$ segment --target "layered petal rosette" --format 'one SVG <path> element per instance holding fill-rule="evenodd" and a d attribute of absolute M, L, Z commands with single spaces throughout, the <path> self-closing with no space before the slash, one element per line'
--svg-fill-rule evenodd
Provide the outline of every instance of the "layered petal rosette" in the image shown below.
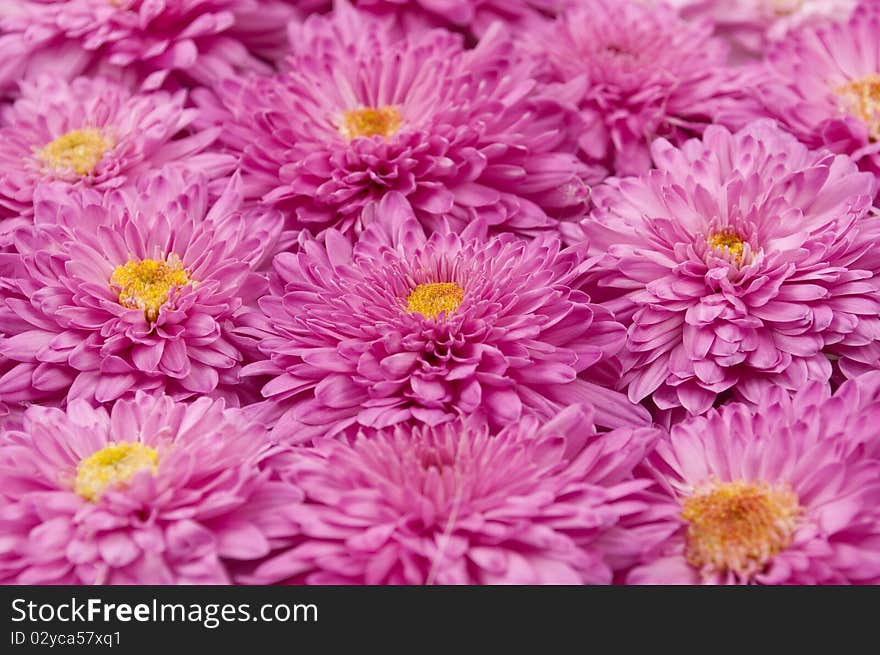
<path fill-rule="evenodd" d="M 614 179 L 594 194 L 598 209 L 583 225 L 588 239 L 597 251 L 608 251 L 597 267 L 597 277 L 619 319 L 628 325 L 623 383 L 634 402 L 650 397 L 660 409 L 683 407 L 695 415 L 707 411 L 721 394 L 733 393 L 756 403 L 773 384 L 795 391 L 809 380 L 828 381 L 832 367 L 825 353 L 838 343 L 868 343 L 877 338 L 880 301 L 878 277 L 860 262 L 876 241 L 876 219 L 869 212 L 876 185 L 871 175 L 860 172 L 848 157 L 809 150 L 768 120 L 732 134 L 722 127 L 709 127 L 703 141 L 691 140 L 678 149 L 662 139 L 652 149 L 657 169 L 640 178 Z"/>
<path fill-rule="evenodd" d="M 228 174 L 234 166 L 234 158 L 205 150 L 216 138 L 218 129 L 194 131 L 192 124 L 199 111 L 186 107 L 186 92 L 134 94 L 125 86 L 104 78 L 78 78 L 68 83 L 55 77 L 43 76 L 21 84 L 21 96 L 15 103 L 5 106 L 0 113 L 0 136 L 4 146 L 0 153 L 0 211 L 8 215 L 33 213 L 34 190 L 41 182 L 58 182 L 74 187 L 89 187 L 101 190 L 113 189 L 135 181 L 149 172 L 171 164 L 198 171 L 211 178 Z"/>
<path fill-rule="evenodd" d="M 0 91 L 11 92 L 20 80 L 45 74 L 68 80 L 83 74 L 134 75 L 146 90 L 159 88 L 167 82 L 186 85 L 192 82 L 204 84 L 245 71 L 271 72 L 270 61 L 283 55 L 287 45 L 286 24 L 298 15 L 292 4 L 276 0 L 186 0 L 162 1 L 140 0 L 21 0 L 11 8 L 0 8 Z"/>
<path fill-rule="evenodd" d="M 791 397 L 781 389 L 769 390 L 754 409 L 737 402 L 675 426 L 668 440 L 661 441 L 645 467 L 658 484 L 652 493 L 655 522 L 643 535 L 650 534 L 657 540 L 646 549 L 643 563 L 631 571 L 626 582 L 636 584 L 878 584 L 880 577 L 880 463 L 877 458 L 878 378 L 846 382 L 832 398 L 825 384 L 812 382 Z"/>
<path fill-rule="evenodd" d="M 404 196 L 422 223 L 430 229 L 439 229 L 447 220 L 456 230 L 481 217 L 496 230 L 531 234 L 553 228 L 559 219 L 581 212 L 589 195 L 585 182 L 600 179 L 574 157 L 579 118 L 550 97 L 533 77 L 530 60 L 519 55 L 499 27 L 467 51 L 460 36 L 438 29 L 402 37 L 378 20 L 342 4 L 331 17 L 314 16 L 292 30 L 293 51 L 281 76 L 226 80 L 213 92 L 194 93 L 208 120 L 223 126 L 223 138 L 232 152 L 240 153 L 248 192 L 289 211 L 297 228 L 319 233 L 330 227 L 357 234 L 382 198 L 393 192 Z"/>
<path fill-rule="evenodd" d="M 650 142 L 657 137 L 664 137 L 675 142 L 698 134 L 723 111 L 730 112 L 747 98 L 739 88 L 742 82 L 738 73 L 726 68 L 728 49 L 726 43 L 712 35 L 712 25 L 707 21 L 687 22 L 669 7 L 631 0 L 585 0 L 553 22 L 531 31 L 527 40 L 529 48 L 543 65 L 542 70 L 546 78 L 560 85 L 554 95 L 568 100 L 579 108 L 586 125 L 579 136 L 580 154 L 586 162 L 602 166 L 619 175 L 641 174 L 650 168 Z"/>
<path fill-rule="evenodd" d="M 866 2 L 861 4 L 847 22 L 830 21 L 796 30 L 770 50 L 765 71 L 766 79 L 757 88 L 757 96 L 762 104 L 757 114 L 776 118 L 806 144 L 814 148 L 825 147 L 835 152 L 850 154 L 863 169 L 880 175 L 880 53 L 877 36 L 880 31 L 880 3 Z"/>
<path fill-rule="evenodd" d="M 273 481 L 261 465 L 271 450 L 265 430 L 219 400 L 201 398 L 190 404 L 175 403 L 169 397 L 141 395 L 116 403 L 111 410 L 95 409 L 80 399 L 64 410 L 32 406 L 25 414 L 22 428 L 0 433 L 0 525 L 4 537 L 0 546 L 0 581 L 9 584 L 230 584 L 236 563 L 261 558 L 285 542 L 291 523 L 283 514 L 300 501 L 302 494 L 288 483 Z"/>
<path fill-rule="evenodd" d="M 138 389 L 164 391 L 178 399 L 221 394 L 234 403 L 247 391 L 238 378 L 249 344 L 234 335 L 239 319 L 265 290 L 265 278 L 259 271 L 279 235 L 281 218 L 271 212 L 243 211 L 236 177 L 218 200 L 210 205 L 205 178 L 166 173 L 142 181 L 137 189 L 105 195 L 84 191 L 74 195 L 56 187 L 44 188 L 36 203 L 36 226 L 16 233 L 16 270 L 0 282 L 6 290 L 0 308 L 0 371 L 0 395 L 7 401 L 71 401 L 82 398 L 100 404 L 135 394 Z"/>
<path fill-rule="evenodd" d="M 295 505 L 288 514 L 303 529 L 299 540 L 262 563 L 244 580 L 257 583 L 364 584 L 608 584 L 611 580 L 615 546 L 626 541 L 620 522 L 646 506 L 634 497 L 647 483 L 631 479 L 631 471 L 653 444 L 658 433 L 651 428 L 623 429 L 597 435 L 587 414 L 575 405 L 545 423 L 530 417 L 497 433 L 472 418 L 432 427 L 401 425 L 385 431 L 362 433 L 352 441 L 326 439 L 312 448 L 300 448 L 274 461 L 282 477 L 305 493 L 305 503 Z"/>
<path fill-rule="evenodd" d="M 557 240 L 539 239 L 527 242 L 506 234 L 487 240 L 466 235 L 436 233 L 428 237 L 415 228 L 386 246 L 372 236 L 385 224 L 376 222 L 354 250 L 339 232 L 328 231 L 325 245 L 304 239 L 299 253 L 282 253 L 275 258 L 276 275 L 270 294 L 260 300 L 264 323 L 260 348 L 269 360 L 250 365 L 245 372 L 274 377 L 262 389 L 269 410 L 282 413 L 274 430 L 278 438 L 302 442 L 362 427 L 383 428 L 412 419 L 434 425 L 462 415 L 483 414 L 493 427 L 514 423 L 531 412 L 547 416 L 576 401 L 596 405 L 597 422 L 606 427 L 645 422 L 645 414 L 621 395 L 602 386 L 617 381 L 610 360 L 625 338 L 622 326 L 578 288 L 583 252 L 562 249 Z M 397 216 L 387 201 L 380 210 L 387 216 Z"/>

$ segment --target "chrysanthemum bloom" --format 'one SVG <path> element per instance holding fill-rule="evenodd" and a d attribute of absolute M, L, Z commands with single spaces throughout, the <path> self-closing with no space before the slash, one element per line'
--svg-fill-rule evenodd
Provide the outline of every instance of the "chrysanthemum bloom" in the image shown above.
<path fill-rule="evenodd" d="M 880 24 L 880 2 L 862 4 L 847 22 L 831 22 L 815 27 L 806 27 L 792 33 L 769 52 L 766 70 L 767 79 L 758 87 L 761 113 L 775 117 L 811 148 L 825 147 L 835 152 L 850 154 L 863 169 L 880 175 L 880 50 L 876 47 Z"/>
<path fill-rule="evenodd" d="M 277 0 L 195 0 L 167 2 L 151 2 L 147 0 L 21 0 L 12 11 L 0 10 L 0 91 L 11 91 L 20 80 L 45 73 L 64 79 L 99 72 L 107 74 L 134 73 L 145 89 L 157 89 L 165 83 L 169 75 L 181 82 L 193 81 L 204 84 L 246 70 L 269 72 L 272 67 L 265 61 L 279 58 L 287 47 L 286 24 L 297 15 L 293 5 Z"/>
<path fill-rule="evenodd" d="M 293 51 L 281 76 L 226 80 L 216 88 L 221 100 L 207 92 L 193 94 L 208 118 L 223 128 L 222 137 L 233 151 L 240 152 L 248 192 L 284 206 L 295 218 L 296 226 L 317 233 L 330 227 L 357 233 L 378 202 L 391 191 L 402 194 L 425 226 L 437 230 L 445 220 L 458 229 L 480 216 L 499 231 L 508 230 L 531 233 L 556 226 L 557 219 L 581 211 L 588 196 L 585 180 L 600 179 L 576 160 L 577 113 L 562 108 L 532 77 L 532 64 L 519 56 L 500 29 L 492 31 L 472 50 L 465 49 L 459 36 L 440 29 L 399 37 L 382 22 L 342 3 L 330 17 L 314 16 L 292 30 Z"/>
<path fill-rule="evenodd" d="M 596 383 L 603 379 L 590 368 L 607 361 L 621 347 L 625 332 L 606 310 L 591 303 L 588 295 L 577 289 L 583 252 L 560 249 L 559 242 L 542 239 L 526 242 L 505 234 L 487 241 L 463 235 L 436 233 L 427 238 L 417 229 L 390 245 L 369 245 L 383 223 L 375 222 L 354 250 L 339 232 L 327 231 L 326 246 L 304 239 L 300 252 L 277 255 L 272 293 L 259 300 L 265 322 L 260 348 L 269 360 L 250 365 L 245 372 L 275 377 L 262 390 L 270 409 L 284 412 L 275 428 L 277 437 L 301 442 L 362 427 L 381 428 L 414 419 L 433 425 L 454 419 L 458 415 L 483 414 L 493 427 L 514 423 L 530 412 L 550 416 L 562 407 L 577 402 L 595 404 L 599 424 L 608 427 L 647 422 L 646 415 L 623 396 Z M 399 214 L 386 201 L 379 210 L 396 226 Z"/>
<path fill-rule="evenodd" d="M 675 426 L 669 439 L 660 442 L 646 464 L 658 484 L 651 494 L 654 515 L 661 518 L 651 528 L 656 542 L 645 552 L 645 561 L 628 575 L 627 582 L 634 584 L 841 584 L 880 583 L 880 460 L 865 454 L 865 440 L 876 441 L 876 425 L 880 417 L 880 403 L 864 403 L 855 381 L 848 382 L 830 399 L 826 384 L 812 382 L 792 397 L 780 389 L 770 390 L 754 410 L 737 402 Z"/>
<path fill-rule="evenodd" d="M 786 38 L 792 30 L 806 24 L 815 24 L 832 20 L 846 20 L 858 5 L 860 0 L 726 0 L 722 2 L 715 0 L 669 0 L 669 4 L 679 8 L 683 16 L 690 19 L 708 17 L 713 20 L 717 33 L 732 41 L 745 55 L 755 56 L 763 53 L 768 45 Z M 665 0 L 654 0 L 661 3 Z"/>
<path fill-rule="evenodd" d="M 673 9 L 632 0 L 585 0 L 553 22 L 531 32 L 528 39 L 529 47 L 543 64 L 546 78 L 563 85 L 555 92 L 578 106 L 586 124 L 579 141 L 581 154 L 585 161 L 603 166 L 619 175 L 640 174 L 650 168 L 649 144 L 658 135 L 674 141 L 700 134 L 722 108 L 740 102 L 737 75 L 726 67 L 728 48 L 725 42 L 712 36 L 712 25 L 705 21 L 690 23 L 679 17 Z"/>
<path fill-rule="evenodd" d="M 707 411 L 720 393 L 729 390 L 756 403 L 771 384 L 797 390 L 809 380 L 827 381 L 832 369 L 823 349 L 840 342 L 867 343 L 878 337 L 879 279 L 857 262 L 877 241 L 876 219 L 868 213 L 876 186 L 872 175 L 860 172 L 848 157 L 810 151 L 770 121 L 759 122 L 733 135 L 722 127 L 708 127 L 703 141 L 691 140 L 678 149 L 661 139 L 653 147 L 657 169 L 640 178 L 614 179 L 593 194 L 598 208 L 582 225 L 592 248 L 606 253 L 595 273 L 620 321 L 629 326 L 625 352 L 623 381 L 633 402 L 650 396 L 661 410 L 682 406 L 695 415 Z"/>
<path fill-rule="evenodd" d="M 120 84 L 101 78 L 79 78 L 69 83 L 47 76 L 21 84 L 21 98 L 0 111 L 0 140 L 4 145 L 0 153 L 0 211 L 7 214 L 32 213 L 34 188 L 41 182 L 53 181 L 76 187 L 83 186 L 104 190 L 116 188 L 169 163 L 196 170 L 212 178 L 228 173 L 235 163 L 232 157 L 204 151 L 217 137 L 217 129 L 187 133 L 198 111 L 185 106 L 186 92 L 135 94 Z"/>
<path fill-rule="evenodd" d="M 0 362 L 0 395 L 6 402 L 87 399 L 100 403 L 109 402 L 140 389 L 163 390 L 178 399 L 204 394 L 224 394 L 232 403 L 245 388 L 239 385 L 239 370 L 245 358 L 246 343 L 233 336 L 239 319 L 264 291 L 265 279 L 257 270 L 279 234 L 281 218 L 271 212 L 241 211 L 238 178 L 233 179 L 221 197 L 210 207 L 205 179 L 167 172 L 141 181 L 137 189 L 102 196 L 88 189 L 72 194 L 56 187 L 40 187 L 36 204 L 35 227 L 16 232 L 17 265 L 12 277 L 0 280 L 5 290 L 0 312 Z"/>
<path fill-rule="evenodd" d="M 35 406 L 26 412 L 22 429 L 0 435 L 0 522 L 3 538 L 0 548 L 0 582 L 10 584 L 229 584 L 229 564 L 264 557 L 286 537 L 291 523 L 283 515 L 301 500 L 301 493 L 287 483 L 269 480 L 270 472 L 260 466 L 270 450 L 264 427 L 246 420 L 240 410 L 226 409 L 223 401 L 201 398 L 190 404 L 176 403 L 169 398 L 139 394 L 135 399 L 119 401 L 110 411 L 92 408 L 83 401 L 72 402 L 66 411 Z"/>
<path fill-rule="evenodd" d="M 436 426 L 399 426 L 385 431 L 362 433 L 354 440 L 324 440 L 312 448 L 300 448 L 274 462 L 283 477 L 305 493 L 305 503 L 295 505 L 288 514 L 302 529 L 302 540 L 260 564 L 246 581 L 260 583 L 355 584 L 604 584 L 611 582 L 614 547 L 624 535 L 615 533 L 620 520 L 646 507 L 633 497 L 645 488 L 646 480 L 633 481 L 630 474 L 656 440 L 658 432 L 650 428 L 624 429 L 598 435 L 585 412 L 575 405 L 545 424 L 531 417 L 496 433 L 472 418 Z"/>

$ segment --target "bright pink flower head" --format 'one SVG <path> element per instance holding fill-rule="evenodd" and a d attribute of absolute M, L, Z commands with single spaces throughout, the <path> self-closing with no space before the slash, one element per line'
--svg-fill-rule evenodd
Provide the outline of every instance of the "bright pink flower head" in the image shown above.
<path fill-rule="evenodd" d="M 723 0 L 669 0 L 669 4 L 678 7 L 684 17 L 691 19 L 709 17 L 715 24 L 716 33 L 728 39 L 746 56 L 761 55 L 770 44 L 785 39 L 791 31 L 803 25 L 825 22 L 831 19 L 846 20 L 858 4 L 860 0 Z"/>
<path fill-rule="evenodd" d="M 318 233 L 329 227 L 357 235 L 380 200 L 392 191 L 403 196 L 426 228 L 439 229 L 446 220 L 459 230 L 480 216 L 496 230 L 535 233 L 556 226 L 557 220 L 583 210 L 589 194 L 585 182 L 599 178 L 575 159 L 575 134 L 580 125 L 575 113 L 564 109 L 532 78 L 532 65 L 516 53 L 511 41 L 498 29 L 491 32 L 471 51 L 464 48 L 461 37 L 439 29 L 401 37 L 376 19 L 342 4 L 331 17 L 314 16 L 292 30 L 293 51 L 281 76 L 226 80 L 216 88 L 220 100 L 207 92 L 193 94 L 208 118 L 224 128 L 222 136 L 231 150 L 241 154 L 247 192 L 283 206 L 294 218 L 295 227 Z"/>
<path fill-rule="evenodd" d="M 606 584 L 611 581 L 615 544 L 626 542 L 618 522 L 646 507 L 634 497 L 647 483 L 630 479 L 633 468 L 653 445 L 659 433 L 652 428 L 624 429 L 597 435 L 588 415 L 575 405 L 545 423 L 530 417 L 497 433 L 472 418 L 433 427 L 400 426 L 386 431 L 363 433 L 353 440 L 323 440 L 313 448 L 297 449 L 273 462 L 282 477 L 304 492 L 306 501 L 291 508 L 288 514 L 302 529 L 302 540 L 258 566 L 248 583 L 360 584 Z"/>
<path fill-rule="evenodd" d="M 119 401 L 108 411 L 77 400 L 64 410 L 34 406 L 26 412 L 22 429 L 0 434 L 0 528 L 4 537 L 0 549 L 0 582 L 12 584 L 229 584 L 232 564 L 263 557 L 283 542 L 291 524 L 283 515 L 301 500 L 301 493 L 289 484 L 269 480 L 269 472 L 260 465 L 271 449 L 263 427 L 245 419 L 240 410 L 226 409 L 223 402 L 202 398 L 191 404 L 176 403 L 169 398 L 138 394 L 135 399 Z"/>
<path fill-rule="evenodd" d="M 232 404 L 245 388 L 240 386 L 239 371 L 246 358 L 247 344 L 233 335 L 242 314 L 264 292 L 265 278 L 258 271 L 280 232 L 281 217 L 269 211 L 242 210 L 237 176 L 219 199 L 210 206 L 205 179 L 166 173 L 143 180 L 137 187 L 103 196 L 89 190 L 71 194 L 56 187 L 43 187 L 38 193 L 34 227 L 16 232 L 15 271 L 0 282 L 6 290 L 0 311 L 0 371 L 0 396 L 9 402 L 87 399 L 102 404 L 141 390 L 163 390 L 178 400 L 203 394 L 227 396 Z"/>
<path fill-rule="evenodd" d="M 737 402 L 675 426 L 669 439 L 661 441 L 646 463 L 658 486 L 649 494 L 654 522 L 640 533 L 648 539 L 642 565 L 629 572 L 628 584 L 831 584 L 878 583 L 880 576 L 880 466 L 876 426 L 880 416 L 877 390 L 880 380 L 874 375 L 861 382 L 849 381 L 831 398 L 826 384 L 812 382 L 791 397 L 782 389 L 769 390 L 754 410 Z"/>
<path fill-rule="evenodd" d="M 218 130 L 209 129 L 185 135 L 199 111 L 185 107 L 186 92 L 137 94 L 117 83 L 103 78 L 78 78 L 69 83 L 46 76 L 21 84 L 21 98 L 0 110 L 0 140 L 5 145 L 0 152 L 0 213 L 33 213 L 34 188 L 41 182 L 54 181 L 77 187 L 83 186 L 103 190 L 117 188 L 167 164 L 171 164 L 199 171 L 211 178 L 228 173 L 235 162 L 231 157 L 203 151 L 215 140 Z"/>
<path fill-rule="evenodd" d="M 858 262 L 877 240 L 876 219 L 869 212 L 876 185 L 871 175 L 860 172 L 848 157 L 810 151 L 768 120 L 732 134 L 722 127 L 708 127 L 703 141 L 691 140 L 678 149 L 661 139 L 652 148 L 657 169 L 642 177 L 611 180 L 593 194 L 598 209 L 582 224 L 591 246 L 606 253 L 595 273 L 619 319 L 629 325 L 623 381 L 633 402 L 650 396 L 661 410 L 684 406 L 692 414 L 704 413 L 727 390 L 756 402 L 771 384 L 797 390 L 809 380 L 827 381 L 832 370 L 824 351 L 835 343 L 869 343 L 878 336 L 880 278 Z"/>
<path fill-rule="evenodd" d="M 286 24 L 298 15 L 291 4 L 276 0 L 61 0 L 22 0 L 14 11 L 0 9 L 0 91 L 11 91 L 20 80 L 45 74 L 68 80 L 82 74 L 103 73 L 109 75 L 134 74 L 147 90 L 160 88 L 170 76 L 176 82 L 205 84 L 247 70 L 268 72 L 272 69 L 264 60 L 280 58 L 287 46 Z"/>
<path fill-rule="evenodd" d="M 514 423 L 530 412 L 548 416 L 574 402 L 595 404 L 599 423 L 607 428 L 646 422 L 646 415 L 622 395 L 601 386 L 617 382 L 613 372 L 602 369 L 623 344 L 623 327 L 577 287 L 583 252 L 561 249 L 557 240 L 522 241 L 508 234 L 486 240 L 438 232 L 427 238 L 416 228 L 387 245 L 372 243 L 382 224 L 375 222 L 353 251 L 347 239 L 335 231 L 327 231 L 326 246 L 304 239 L 300 252 L 277 255 L 275 262 L 276 277 L 271 294 L 259 300 L 265 321 L 260 348 L 270 360 L 250 365 L 245 372 L 274 376 L 261 392 L 269 399 L 268 409 L 284 412 L 274 430 L 277 437 L 302 442 L 362 427 L 381 428 L 412 420 L 435 425 L 463 415 L 483 414 L 493 427 Z M 398 216 L 387 201 L 380 210 L 387 216 Z"/>
<path fill-rule="evenodd" d="M 587 127 L 580 133 L 580 152 L 585 161 L 603 166 L 619 175 L 641 174 L 650 168 L 650 143 L 657 136 L 675 141 L 700 134 L 722 107 L 735 101 L 737 86 L 732 71 L 726 69 L 727 45 L 712 36 L 712 26 L 706 22 L 689 23 L 665 6 L 654 6 L 635 0 L 585 0 L 554 22 L 532 32 L 528 38 L 529 48 L 543 64 L 547 78 L 562 85 L 554 93 L 578 106 Z"/>
<path fill-rule="evenodd" d="M 758 98 L 762 101 L 761 113 L 777 119 L 810 147 L 826 147 L 835 152 L 851 155 L 863 169 L 880 175 L 880 50 L 876 47 L 880 31 L 880 3 L 869 2 L 861 5 L 847 22 L 829 22 L 795 31 L 771 49 L 765 73 L 767 78 L 759 88 Z"/>

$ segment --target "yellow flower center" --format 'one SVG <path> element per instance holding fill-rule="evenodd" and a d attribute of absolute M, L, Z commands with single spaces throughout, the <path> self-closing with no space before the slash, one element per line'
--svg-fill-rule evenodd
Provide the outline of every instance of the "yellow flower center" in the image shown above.
<path fill-rule="evenodd" d="M 791 15 L 800 10 L 803 5 L 803 0 L 769 0 L 770 10 L 776 15 L 782 17 Z"/>
<path fill-rule="evenodd" d="M 158 469 L 158 454 L 156 450 L 138 442 L 114 442 L 81 461 L 78 465 L 74 489 L 77 494 L 89 501 L 96 502 L 107 488 L 120 486 L 132 479 L 137 472 L 148 470 L 155 475 Z"/>
<path fill-rule="evenodd" d="M 744 242 L 739 235 L 730 231 L 723 231 L 713 234 L 707 238 L 707 242 L 711 247 L 724 250 L 730 253 L 735 259 L 737 263 L 741 262 L 744 250 Z"/>
<path fill-rule="evenodd" d="M 428 283 L 417 285 L 407 298 L 408 311 L 412 313 L 417 312 L 430 319 L 436 318 L 442 311 L 448 315 L 455 311 L 460 305 L 464 297 L 464 289 L 456 283 Z"/>
<path fill-rule="evenodd" d="M 168 300 L 173 289 L 187 285 L 190 281 L 181 261 L 176 255 L 171 254 L 166 261 L 147 259 L 135 262 L 131 261 L 116 268 L 111 276 L 111 284 L 119 289 L 118 302 L 128 308 L 143 310 L 147 320 L 151 322 L 155 321 L 163 304 Z"/>
<path fill-rule="evenodd" d="M 800 511 L 797 497 L 787 485 L 772 486 L 766 483 L 736 482 L 713 482 L 683 501 L 682 518 L 689 523 L 687 533 L 686 558 L 691 565 L 701 569 L 708 567 L 718 572 L 733 572 L 746 577 L 761 571 L 771 558 L 789 546 Z"/>
<path fill-rule="evenodd" d="M 874 140 L 880 140 L 880 74 L 872 74 L 862 79 L 851 82 L 838 88 L 837 92 L 844 99 L 847 110 L 867 124 L 870 137 Z"/>
<path fill-rule="evenodd" d="M 106 152 L 111 146 L 111 142 L 104 138 L 100 131 L 94 128 L 85 128 L 71 131 L 45 145 L 37 154 L 41 160 L 57 171 L 72 171 L 81 176 L 91 174 L 100 162 Z"/>
<path fill-rule="evenodd" d="M 394 135 L 399 129 L 402 124 L 402 118 L 398 110 L 393 105 L 380 108 L 363 108 L 344 112 L 340 131 L 345 138 L 350 140 L 359 137 L 381 136 L 386 139 Z"/>

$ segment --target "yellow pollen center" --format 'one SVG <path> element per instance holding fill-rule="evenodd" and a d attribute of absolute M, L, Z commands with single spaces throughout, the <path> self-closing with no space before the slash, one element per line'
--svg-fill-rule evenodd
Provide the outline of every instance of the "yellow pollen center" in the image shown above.
<path fill-rule="evenodd" d="M 130 261 L 124 265 L 117 266 L 112 275 L 110 284 L 119 289 L 118 301 L 124 307 L 143 310 L 147 320 L 151 322 L 155 321 L 163 304 L 168 300 L 173 289 L 187 285 L 191 281 L 178 256 L 171 254 L 166 261 L 146 259 L 136 262 Z"/>
<path fill-rule="evenodd" d="M 81 461 L 78 465 L 76 478 L 74 484 L 74 491 L 83 498 L 92 502 L 98 501 L 106 489 L 122 485 L 132 479 L 137 472 L 148 470 L 155 475 L 158 469 L 158 454 L 156 450 L 138 442 L 114 442 Z"/>
<path fill-rule="evenodd" d="M 111 143 L 96 128 L 85 128 L 71 131 L 45 145 L 37 154 L 41 160 L 57 171 L 72 171 L 81 176 L 90 174 L 100 162 L 107 150 L 111 147 Z"/>
<path fill-rule="evenodd" d="M 744 242 L 736 233 L 724 231 L 716 233 L 707 238 L 707 243 L 712 247 L 728 251 L 734 257 L 737 262 L 741 261 L 744 250 Z"/>
<path fill-rule="evenodd" d="M 402 118 L 398 110 L 393 105 L 380 108 L 363 108 L 344 112 L 340 131 L 345 138 L 350 140 L 359 137 L 367 137 L 380 136 L 387 139 L 395 134 L 402 125 Z"/>
<path fill-rule="evenodd" d="M 770 0 L 769 3 L 771 11 L 777 16 L 783 17 L 791 15 L 800 10 L 803 5 L 803 0 Z"/>
<path fill-rule="evenodd" d="M 428 283 L 417 285 L 407 298 L 408 311 L 412 313 L 417 312 L 430 319 L 436 318 L 442 311 L 448 315 L 455 311 L 460 305 L 464 297 L 464 289 L 456 283 Z"/>
<path fill-rule="evenodd" d="M 844 99 L 847 110 L 867 124 L 870 137 L 874 140 L 880 140 L 880 74 L 872 74 L 860 80 L 853 81 L 840 87 L 836 91 Z"/>
<path fill-rule="evenodd" d="M 772 486 L 766 483 L 751 483 L 738 481 L 712 483 L 683 501 L 682 518 L 689 523 L 687 530 L 686 559 L 692 566 L 702 569 L 707 567 L 719 573 L 734 572 L 745 578 L 760 572 L 773 556 L 782 551 L 790 544 L 800 510 L 797 497 L 787 485 Z"/>

